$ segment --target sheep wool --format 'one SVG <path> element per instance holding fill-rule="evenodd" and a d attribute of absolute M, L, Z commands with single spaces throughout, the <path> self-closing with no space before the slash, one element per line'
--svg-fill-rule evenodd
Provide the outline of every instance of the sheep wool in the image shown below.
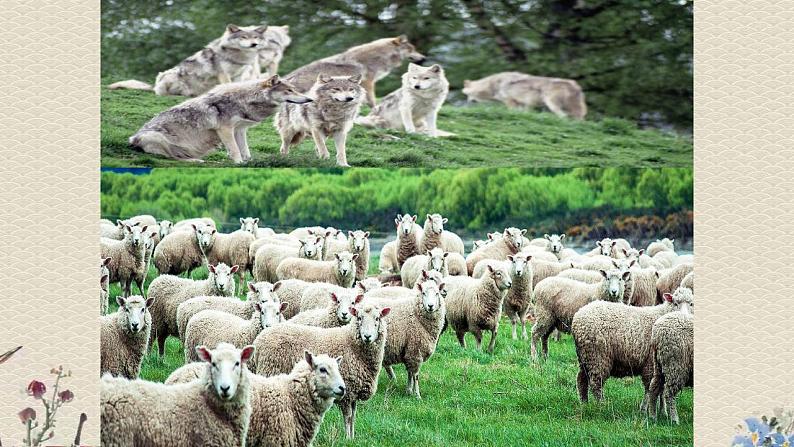
<path fill-rule="evenodd" d="M 285 302 L 290 304 L 285 310 L 283 314 L 286 319 L 290 319 L 300 312 L 300 304 L 302 295 L 305 290 L 318 284 L 296 279 L 278 281 L 280 287 L 274 291 L 280 302 Z"/>
<path fill-rule="evenodd" d="M 327 328 L 344 326 L 350 322 L 351 316 L 349 309 L 362 301 L 364 295 L 352 293 L 346 293 L 339 295 L 331 291 L 326 299 L 327 303 L 325 307 L 303 310 L 289 320 L 290 323 Z"/>
<path fill-rule="evenodd" d="M 679 419 L 676 404 L 676 397 L 684 387 L 693 385 L 694 343 L 693 339 L 694 325 L 694 316 L 680 312 L 670 312 L 654 322 L 651 334 L 651 342 L 654 358 L 654 372 L 650 387 L 650 395 L 646 398 L 650 417 L 656 418 L 656 403 L 661 394 L 672 422 L 678 425 Z"/>
<path fill-rule="evenodd" d="M 457 253 L 450 252 L 446 259 L 447 268 L 449 276 L 468 276 L 468 271 L 465 258 L 461 254 Z"/>
<path fill-rule="evenodd" d="M 124 238 L 120 240 L 100 238 L 100 252 L 102 258 L 112 258 L 107 267 L 110 273 L 109 282 L 119 282 L 122 288 L 122 296 L 126 297 L 131 295 L 131 285 L 134 280 L 139 289 L 143 292 L 143 284 L 136 281 L 140 276 L 140 272 L 145 269 L 145 239 L 144 234 L 148 230 L 146 226 L 132 225 L 124 224 Z"/>
<path fill-rule="evenodd" d="M 470 254 L 466 259 L 468 274 L 472 276 L 474 268 L 478 262 L 484 259 L 493 259 L 501 261 L 506 260 L 508 255 L 513 255 L 517 253 L 524 247 L 525 241 L 524 235 L 526 230 L 520 230 L 513 227 L 505 229 L 501 238 L 495 239 L 494 242 L 482 246 Z"/>
<path fill-rule="evenodd" d="M 153 262 L 159 274 L 178 275 L 186 271 L 189 278 L 194 269 L 202 266 L 205 262 L 205 257 L 198 244 L 196 234 L 192 227 L 189 226 L 182 231 L 175 230 L 174 232 L 164 237 L 161 241 L 155 248 L 153 256 Z"/>
<path fill-rule="evenodd" d="M 379 262 L 379 272 L 382 274 L 399 274 L 400 268 L 397 259 L 397 241 L 389 241 L 382 247 Z"/>
<path fill-rule="evenodd" d="M 197 230 L 199 245 L 206 257 L 208 263 L 214 265 L 220 263 L 239 266 L 238 274 L 240 285 L 243 286 L 245 278 L 245 271 L 251 271 L 253 262 L 249 257 L 249 248 L 255 237 L 249 232 L 242 230 L 238 230 L 227 234 L 223 233 L 219 233 L 216 229 L 205 226 Z M 209 237 L 206 236 L 209 231 Z"/>
<path fill-rule="evenodd" d="M 298 258 L 290 258 L 286 259 L 280 263 L 276 271 L 279 280 L 292 279 L 300 279 L 310 282 L 325 282 L 347 288 L 351 287 L 355 279 L 355 261 L 359 256 L 345 251 L 335 255 L 335 259 L 331 261 L 320 261 Z"/>
<path fill-rule="evenodd" d="M 655 256 L 659 253 L 663 251 L 675 251 L 674 244 L 674 239 L 664 238 L 664 239 L 653 241 L 655 242 L 650 243 L 645 251 L 645 254 L 651 257 Z"/>
<path fill-rule="evenodd" d="M 420 244 L 423 236 L 421 228 L 415 223 L 418 216 L 409 214 L 401 215 L 399 213 L 395 219 L 395 223 L 397 227 L 397 248 L 396 246 L 397 270 L 399 271 L 406 260 L 411 257 L 420 254 Z"/>
<path fill-rule="evenodd" d="M 425 253 L 437 247 L 446 252 L 458 254 L 462 256 L 464 253 L 464 244 L 461 238 L 456 234 L 444 229 L 444 225 L 449 220 L 443 217 L 439 214 L 427 214 L 423 229 L 423 235 L 419 249 L 419 253 Z"/>
<path fill-rule="evenodd" d="M 290 258 L 299 258 L 315 260 L 322 260 L 322 239 L 313 237 L 299 241 L 300 246 L 296 248 L 289 246 L 270 244 L 263 245 L 257 249 L 253 259 L 253 267 L 252 276 L 258 281 L 276 282 L 278 280 L 276 272 L 279 264 L 284 260 Z"/>
<path fill-rule="evenodd" d="M 107 373 L 116 376 L 134 379 L 139 375 L 143 357 L 148 347 L 151 330 L 151 316 L 148 310 L 152 304 L 152 297 L 147 300 L 140 296 L 132 296 L 128 298 L 116 297 L 119 308 L 116 313 L 100 317 L 100 340 L 101 344 L 100 357 L 101 362 L 100 375 Z"/>
<path fill-rule="evenodd" d="M 444 251 L 440 248 L 434 248 L 425 254 L 413 256 L 407 259 L 403 264 L 401 270 L 401 281 L 403 286 L 409 288 L 413 288 L 416 283 L 421 277 L 422 271 L 437 271 L 443 276 L 448 276 L 448 270 L 446 262 L 449 253 Z"/>
<path fill-rule="evenodd" d="M 694 264 L 681 264 L 671 269 L 661 272 L 656 284 L 657 294 L 657 303 L 661 302 L 662 298 L 665 293 L 671 293 L 677 289 L 688 274 L 694 271 Z"/>

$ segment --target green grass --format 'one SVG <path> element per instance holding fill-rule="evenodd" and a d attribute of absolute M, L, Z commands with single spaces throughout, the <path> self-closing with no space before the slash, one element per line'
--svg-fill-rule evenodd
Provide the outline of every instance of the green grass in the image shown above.
<path fill-rule="evenodd" d="M 641 414 L 637 408 L 644 394 L 640 378 L 610 379 L 605 386 L 605 402 L 579 404 L 576 391 L 577 360 L 572 338 L 564 334 L 560 342 L 549 341 L 549 360 L 542 364 L 531 363 L 529 341 L 511 339 L 509 322 L 502 321 L 494 355 L 475 350 L 472 335 L 467 335 L 468 349 L 460 348 L 450 330 L 442 334 L 436 353 L 424 364 L 420 377 L 421 401 L 410 397 L 404 391 L 407 380 L 403 367 L 396 366 L 397 380 L 393 384 L 384 373 L 380 375 L 377 394 L 359 406 L 355 442 L 346 442 L 340 411 L 334 407 L 327 413 L 315 445 L 364 446 L 447 445 L 464 446 L 500 445 L 517 446 L 685 446 L 693 443 L 693 394 L 691 389 L 685 389 L 677 399 L 681 425 L 672 427 L 664 416 L 653 422 Z M 140 377 L 147 380 L 162 381 L 184 362 L 183 346 L 177 338 L 168 337 L 164 359 L 151 352 L 145 357 Z M 193 278 L 206 278 L 206 269 L 196 269 Z M 120 292 L 114 284 L 111 288 L 112 298 Z M 372 262 L 370 271 L 374 270 L 378 262 Z M 156 275 L 152 269 L 150 280 Z"/>
<path fill-rule="evenodd" d="M 631 122 L 613 118 L 581 122 L 559 118 L 549 113 L 515 111 L 496 104 L 459 107 L 446 105 L 439 115 L 439 129 L 457 133 L 455 137 L 435 139 L 420 135 L 409 135 L 399 131 L 368 129 L 356 125 L 348 138 L 348 162 L 354 167 L 499 167 L 503 166 L 534 167 L 626 166 L 631 167 L 691 167 L 693 158 L 691 138 L 649 130 L 640 130 Z M 102 167 L 145 167 L 192 166 L 216 167 L 235 166 L 226 156 L 225 151 L 218 151 L 206 157 L 203 164 L 185 163 L 136 151 L 128 146 L 127 141 L 145 122 L 164 110 L 184 100 L 180 97 L 159 97 L 150 92 L 123 90 L 112 91 L 102 88 L 101 143 Z M 318 160 L 310 138 L 293 149 L 287 159 L 279 155 L 280 140 L 271 119 L 249 130 L 248 136 L 253 158 L 245 167 L 333 167 L 335 150 L 330 139 L 331 160 Z"/>

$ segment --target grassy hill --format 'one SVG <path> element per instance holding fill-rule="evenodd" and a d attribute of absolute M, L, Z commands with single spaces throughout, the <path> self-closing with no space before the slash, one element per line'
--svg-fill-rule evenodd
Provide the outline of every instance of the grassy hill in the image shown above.
<path fill-rule="evenodd" d="M 650 130 L 640 130 L 632 122 L 612 118 L 581 122 L 558 118 L 550 113 L 514 111 L 497 104 L 458 107 L 447 105 L 440 111 L 439 129 L 457 133 L 455 137 L 437 139 L 395 131 L 368 129 L 356 125 L 348 138 L 348 162 L 354 167 L 500 167 L 504 166 L 581 167 L 586 166 L 665 167 L 692 167 L 692 138 Z M 187 166 L 217 167 L 234 166 L 223 150 L 213 153 L 200 164 L 180 162 L 135 151 L 126 142 L 144 123 L 160 112 L 184 100 L 180 97 L 158 97 L 151 92 L 133 91 L 114 91 L 102 89 L 101 142 L 102 166 L 108 167 L 150 166 L 154 167 Z M 249 130 L 248 136 L 253 158 L 245 167 L 333 167 L 335 151 L 332 140 L 328 142 L 331 160 L 317 160 L 313 143 L 308 139 L 292 150 L 288 158 L 282 158 L 279 153 L 280 140 L 271 119 Z"/>

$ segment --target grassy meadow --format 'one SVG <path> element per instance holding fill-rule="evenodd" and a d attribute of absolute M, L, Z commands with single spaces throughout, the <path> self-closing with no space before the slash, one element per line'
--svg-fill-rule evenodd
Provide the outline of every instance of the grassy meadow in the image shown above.
<path fill-rule="evenodd" d="M 678 405 L 681 424 L 673 427 L 664 416 L 657 421 L 649 420 L 637 410 L 644 392 L 640 378 L 611 379 L 606 383 L 603 403 L 579 403 L 576 391 L 577 358 L 571 335 L 563 335 L 560 342 L 549 341 L 549 361 L 539 365 L 531 361 L 529 341 L 511 339 L 509 322 L 503 318 L 494 355 L 475 350 L 473 337 L 467 335 L 468 349 L 460 348 L 451 330 L 442 334 L 435 354 L 424 364 L 420 377 L 421 401 L 405 394 L 407 379 L 403 366 L 396 366 L 397 380 L 392 383 L 384 372 L 380 376 L 377 393 L 370 400 L 359 405 L 355 440 L 349 443 L 345 438 L 341 414 L 336 407 L 328 411 L 315 443 L 316 446 L 403 446 L 407 445 L 468 446 L 498 445 L 557 446 L 681 446 L 693 444 L 693 391 L 686 388 L 679 397 Z M 183 346 L 177 338 L 169 337 L 164 360 L 150 352 L 144 359 L 141 377 L 148 380 L 163 381 L 184 362 Z M 114 297 L 121 293 L 117 285 L 111 285 L 111 311 L 116 309 Z M 204 267 L 192 273 L 195 279 L 206 277 L 207 271 Z M 377 258 L 370 262 L 371 274 L 377 269 Z M 157 274 L 152 268 L 146 286 Z"/>
<path fill-rule="evenodd" d="M 457 134 L 453 137 L 436 139 L 421 135 L 410 135 L 399 131 L 354 127 L 348 138 L 347 154 L 349 163 L 356 167 L 426 167 L 443 168 L 472 167 L 526 167 L 541 166 L 551 168 L 617 166 L 642 168 L 665 167 L 692 167 L 692 137 L 651 130 L 642 130 L 630 121 L 618 118 L 606 118 L 581 122 L 559 118 L 551 113 L 509 110 L 499 104 L 482 104 L 462 107 L 447 105 L 442 108 L 439 117 L 439 128 Z M 114 91 L 103 88 L 101 103 L 101 162 L 103 167 L 222 167 L 237 166 L 228 159 L 224 150 L 217 151 L 204 158 L 204 163 L 186 163 L 133 150 L 128 144 L 128 138 L 152 117 L 185 99 L 181 97 L 158 97 L 151 92 L 123 90 Z M 248 138 L 253 158 L 242 167 L 335 167 L 333 142 L 329 140 L 330 160 L 318 160 L 311 138 L 294 147 L 286 159 L 279 154 L 280 139 L 270 119 L 248 130 Z M 364 106 L 362 115 L 369 110 Z"/>

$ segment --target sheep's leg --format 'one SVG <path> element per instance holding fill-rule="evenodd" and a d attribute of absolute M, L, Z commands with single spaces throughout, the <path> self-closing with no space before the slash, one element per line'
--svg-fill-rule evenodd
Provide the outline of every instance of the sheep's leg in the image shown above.
<path fill-rule="evenodd" d="M 662 385 L 663 379 L 658 372 L 653 377 L 650 384 L 648 393 L 646 393 L 646 400 L 648 405 L 649 417 L 655 419 L 657 416 L 657 402 L 661 394 Z"/>
<path fill-rule="evenodd" d="M 351 438 L 352 440 L 355 436 L 355 424 L 357 409 L 357 402 L 353 400 L 352 405 L 352 413 L 351 434 Z"/>
<path fill-rule="evenodd" d="M 517 332 L 518 316 L 517 312 L 515 312 L 510 315 L 510 319 L 512 332 L 512 337 L 513 341 L 518 339 Z"/>
<path fill-rule="evenodd" d="M 476 343 L 476 347 L 479 351 L 481 349 L 482 335 L 482 331 L 477 328 L 473 328 L 469 331 L 471 331 L 475 338 Z"/>
<path fill-rule="evenodd" d="M 455 333 L 461 347 L 465 349 L 466 347 L 465 336 L 465 332 L 460 331 L 456 330 Z"/>
<path fill-rule="evenodd" d="M 544 359 L 548 359 L 548 344 L 549 334 L 547 334 L 541 339 L 542 345 L 542 354 Z"/>
<path fill-rule="evenodd" d="M 541 342 L 543 347 L 544 356 L 547 356 L 547 339 L 549 334 L 552 330 L 554 321 L 552 317 L 547 314 L 548 313 L 541 310 L 536 315 L 536 321 L 532 328 L 531 345 L 531 356 L 534 360 L 538 360 L 538 343 Z"/>
<path fill-rule="evenodd" d="M 559 342 L 561 338 L 561 334 L 559 330 L 555 329 L 552 336 L 555 342 Z"/>
<path fill-rule="evenodd" d="M 580 401 L 585 404 L 588 400 L 588 378 L 584 369 L 580 364 L 580 369 L 577 378 L 577 388 L 579 395 Z"/>
<path fill-rule="evenodd" d="M 388 377 L 392 380 L 396 380 L 396 375 L 393 369 L 393 367 L 392 365 L 388 365 L 383 368 L 386 370 Z"/>
<path fill-rule="evenodd" d="M 407 393 L 415 396 L 416 398 L 421 399 L 421 396 L 419 392 L 418 379 L 419 371 L 422 364 L 409 363 L 411 364 L 406 364 L 406 368 L 408 376 L 408 380 Z"/>
<path fill-rule="evenodd" d="M 136 278 L 135 283 L 141 293 L 141 296 L 145 299 L 147 298 L 146 293 L 144 289 L 145 280 L 145 276 L 144 279 L 140 280 L 139 282 Z"/>
<path fill-rule="evenodd" d="M 679 424 L 679 419 L 677 411 L 676 400 L 676 396 L 680 390 L 681 387 L 674 384 L 668 382 L 664 386 L 664 400 L 668 409 L 668 413 L 671 420 L 675 424 Z"/>
<path fill-rule="evenodd" d="M 130 296 L 131 296 L 131 286 L 132 280 L 133 279 L 129 278 L 124 280 L 124 295 L 122 295 L 126 298 Z"/>
<path fill-rule="evenodd" d="M 603 380 L 600 375 L 596 375 L 591 372 L 589 382 L 589 386 L 596 401 L 601 402 L 603 399 L 603 392 L 602 388 L 603 384 Z"/>
<path fill-rule="evenodd" d="M 164 357 L 165 346 L 167 337 L 168 335 L 166 331 L 164 330 L 160 330 L 157 335 L 158 349 L 159 354 L 161 358 Z"/>
<path fill-rule="evenodd" d="M 526 326 L 527 326 L 527 322 L 526 317 L 521 318 L 522 332 L 522 337 L 521 335 L 522 340 L 527 340 L 529 339 Z"/>
<path fill-rule="evenodd" d="M 498 326 L 497 326 L 492 330 L 491 331 L 491 336 L 488 347 L 488 352 L 492 354 L 494 352 L 495 344 L 497 339 L 498 333 Z"/>
<path fill-rule="evenodd" d="M 340 408 L 342 412 L 345 428 L 346 438 L 351 439 L 353 438 L 353 433 L 352 429 L 354 421 L 353 422 L 353 417 L 352 402 L 346 401 L 340 404 Z"/>
<path fill-rule="evenodd" d="M 645 367 L 641 374 L 641 377 L 645 391 L 644 396 L 640 404 L 640 411 L 644 413 L 648 410 L 648 405 L 655 406 L 655 404 L 652 399 L 653 364 L 649 367 Z"/>

